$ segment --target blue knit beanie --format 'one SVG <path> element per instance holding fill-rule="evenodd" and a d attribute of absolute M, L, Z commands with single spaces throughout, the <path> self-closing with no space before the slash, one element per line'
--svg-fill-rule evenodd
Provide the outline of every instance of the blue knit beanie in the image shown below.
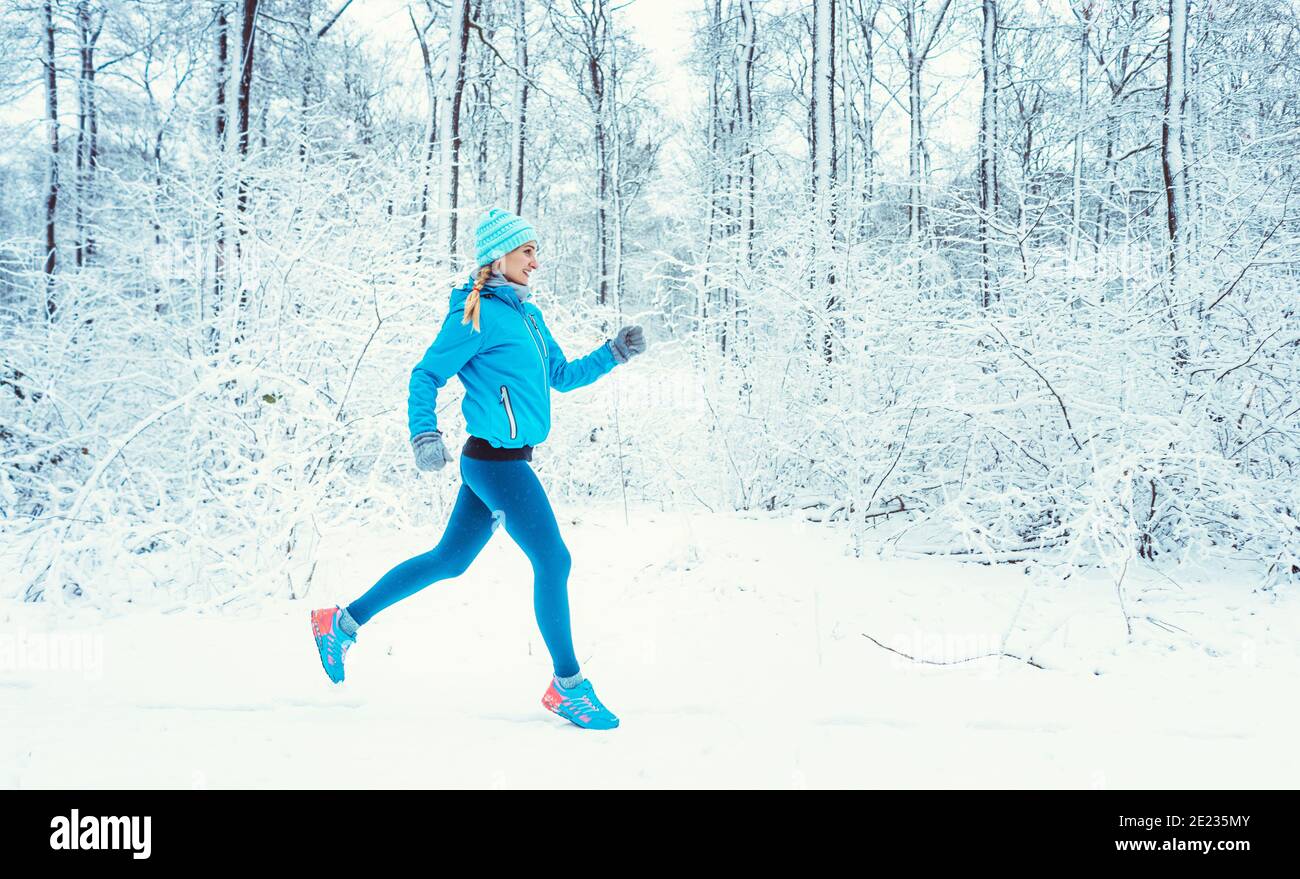
<path fill-rule="evenodd" d="M 482 266 L 490 263 L 527 242 L 536 240 L 537 236 L 532 226 L 520 217 L 501 208 L 492 208 L 482 218 L 476 230 L 476 266 Z"/>

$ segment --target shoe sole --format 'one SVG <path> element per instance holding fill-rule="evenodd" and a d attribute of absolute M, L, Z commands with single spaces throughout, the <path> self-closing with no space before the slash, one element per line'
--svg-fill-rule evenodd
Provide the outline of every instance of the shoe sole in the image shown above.
<path fill-rule="evenodd" d="M 546 694 L 540 702 L 546 710 L 551 713 L 582 729 L 591 730 L 602 730 L 615 729 L 619 727 L 620 722 L 617 718 L 614 723 L 609 726 L 587 726 L 571 718 L 566 716 L 553 708 L 547 701 Z"/>
<path fill-rule="evenodd" d="M 586 726 L 557 712 L 552 713 L 574 725 L 581 729 L 588 730 L 594 730 L 596 731 L 617 729 L 620 723 L 615 723 L 609 726 Z"/>

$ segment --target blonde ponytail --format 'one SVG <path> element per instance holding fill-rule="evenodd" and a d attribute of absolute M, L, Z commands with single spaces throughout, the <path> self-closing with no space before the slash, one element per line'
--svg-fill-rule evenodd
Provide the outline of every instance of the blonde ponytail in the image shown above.
<path fill-rule="evenodd" d="M 473 322 L 474 330 L 481 332 L 480 321 L 480 291 L 491 274 L 492 267 L 490 263 L 480 267 L 473 287 L 465 302 L 464 314 L 462 324 Z"/>

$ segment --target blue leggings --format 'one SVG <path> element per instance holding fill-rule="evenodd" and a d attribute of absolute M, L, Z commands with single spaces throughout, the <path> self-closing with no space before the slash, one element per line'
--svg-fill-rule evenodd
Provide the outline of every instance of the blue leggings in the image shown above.
<path fill-rule="evenodd" d="M 566 678 L 579 670 L 572 642 L 567 594 L 567 582 L 572 558 L 560 535 L 556 518 L 538 477 L 526 460 L 483 460 L 460 456 L 462 483 L 452 512 L 440 541 L 432 550 L 399 563 L 347 609 L 360 626 L 380 611 L 432 583 L 464 574 L 501 523 L 527 556 L 534 570 L 534 609 L 541 633 L 552 658 L 555 675 Z"/>

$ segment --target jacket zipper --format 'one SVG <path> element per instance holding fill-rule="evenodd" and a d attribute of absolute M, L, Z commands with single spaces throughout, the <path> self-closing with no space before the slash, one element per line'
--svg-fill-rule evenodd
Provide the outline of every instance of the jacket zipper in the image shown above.
<path fill-rule="evenodd" d="M 510 403 L 507 385 L 502 384 L 500 389 L 501 393 L 500 399 L 504 406 L 509 420 L 510 428 L 510 438 L 515 440 L 517 433 L 516 423 Z"/>
<path fill-rule="evenodd" d="M 543 385 L 545 392 L 549 393 L 550 385 L 550 377 L 547 369 L 546 358 L 547 347 L 539 327 L 533 318 L 520 310 L 516 309 L 525 323 L 525 328 L 533 342 L 535 348 L 539 354 L 539 364 L 543 373 Z M 511 427 L 511 439 L 516 438 L 517 431 L 514 416 L 510 405 L 507 387 L 503 384 L 501 388 L 501 401 L 505 406 Z M 536 337 L 528 327 L 529 322 L 537 331 Z"/>
<path fill-rule="evenodd" d="M 542 341 L 542 347 L 543 357 L 545 357 L 547 349 L 545 344 L 544 337 L 541 332 L 540 328 L 537 324 L 535 319 L 529 314 L 528 318 L 532 323 L 537 332 L 537 338 Z"/>
<path fill-rule="evenodd" d="M 539 352 L 544 371 L 545 369 L 545 360 L 547 356 L 547 347 L 540 329 L 535 320 L 530 316 L 516 309 L 525 320 L 526 331 L 530 322 L 536 331 L 535 337 L 531 330 L 529 331 L 530 339 L 532 339 L 534 346 Z M 495 296 L 497 294 L 487 294 Z"/>
<path fill-rule="evenodd" d="M 550 379 L 547 368 L 543 347 L 538 347 L 538 340 L 528 328 L 528 323 L 532 320 L 530 316 L 526 316 L 521 313 L 521 317 L 525 322 L 525 328 L 533 342 L 535 348 L 539 354 L 539 363 L 543 372 L 543 386 L 548 392 L 550 387 Z M 542 340 L 542 346 L 546 345 Z M 535 321 L 532 325 L 536 326 Z"/>

